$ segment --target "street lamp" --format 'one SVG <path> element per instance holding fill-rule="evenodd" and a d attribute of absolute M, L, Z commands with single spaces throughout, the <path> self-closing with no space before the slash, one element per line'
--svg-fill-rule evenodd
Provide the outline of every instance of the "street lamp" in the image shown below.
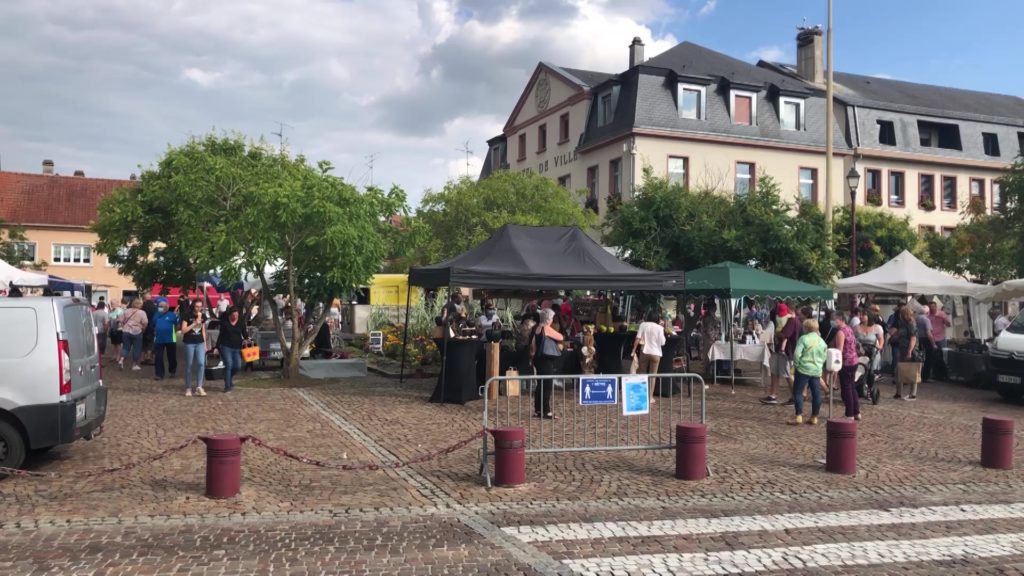
<path fill-rule="evenodd" d="M 851 233 L 850 256 L 850 275 L 853 276 L 857 274 L 857 244 L 856 221 L 856 199 L 859 183 L 861 176 L 854 165 L 852 166 L 846 176 L 847 185 L 850 193 L 851 207 L 850 213 L 851 217 Z"/>

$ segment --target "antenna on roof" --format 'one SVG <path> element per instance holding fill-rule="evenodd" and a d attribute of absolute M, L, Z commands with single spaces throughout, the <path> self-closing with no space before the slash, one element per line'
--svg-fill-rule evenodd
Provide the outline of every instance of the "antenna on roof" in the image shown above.
<path fill-rule="evenodd" d="M 368 161 L 367 166 L 369 169 L 369 185 L 372 189 L 373 185 L 373 177 L 374 165 L 376 158 L 376 153 L 371 153 L 366 157 Z"/>
<path fill-rule="evenodd" d="M 468 139 L 464 142 L 463 148 L 458 148 L 455 150 L 465 153 L 466 157 L 466 177 L 469 177 L 470 167 L 470 157 L 474 155 L 472 151 L 469 146 L 470 140 Z"/>
<path fill-rule="evenodd" d="M 294 126 L 280 121 L 273 121 L 279 126 L 279 130 L 276 132 L 272 132 L 271 134 L 278 137 L 279 141 L 279 148 L 283 151 L 283 144 L 285 140 L 285 127 L 294 129 Z"/>

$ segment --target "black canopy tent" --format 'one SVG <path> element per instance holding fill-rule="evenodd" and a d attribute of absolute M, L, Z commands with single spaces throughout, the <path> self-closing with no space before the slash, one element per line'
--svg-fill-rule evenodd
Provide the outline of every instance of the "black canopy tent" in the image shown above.
<path fill-rule="evenodd" d="M 577 227 L 534 227 L 508 224 L 500 228 L 486 241 L 456 257 L 438 264 L 411 268 L 409 279 L 410 285 L 424 287 L 459 286 L 486 289 L 512 288 L 525 289 L 593 289 L 647 291 L 680 291 L 684 288 L 682 272 L 652 272 L 640 269 L 618 259 Z"/>
<path fill-rule="evenodd" d="M 577 227 L 541 227 L 507 224 L 499 229 L 486 241 L 452 259 L 433 265 L 410 268 L 409 285 L 430 288 L 449 286 L 449 294 L 454 286 L 488 289 L 514 288 L 528 290 L 555 289 L 591 289 L 660 292 L 681 292 L 684 288 L 683 272 L 651 272 L 633 266 L 617 258 Z M 404 358 L 408 337 L 409 300 L 407 296 L 401 379 L 404 379 Z M 445 380 L 445 359 L 442 357 L 442 388 Z"/>

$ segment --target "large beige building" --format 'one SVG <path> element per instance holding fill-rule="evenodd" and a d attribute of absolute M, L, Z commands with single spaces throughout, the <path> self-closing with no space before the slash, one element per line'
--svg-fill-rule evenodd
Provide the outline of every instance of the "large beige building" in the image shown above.
<path fill-rule="evenodd" d="M 95 252 L 93 247 L 98 237 L 88 228 L 96 218 L 99 201 L 115 189 L 136 184 L 131 180 L 88 178 L 81 171 L 72 176 L 55 175 L 52 161 L 43 161 L 42 173 L 0 172 L 0 217 L 5 223 L 23 226 L 28 241 L 20 246 L 23 262 L 46 263 L 46 273 L 76 282 L 88 282 L 92 284 L 94 302 L 100 295 L 110 299 L 119 299 L 127 293 L 135 295 L 136 289 L 132 280 L 119 274 L 106 257 Z"/>
<path fill-rule="evenodd" d="M 629 69 L 617 74 L 579 70 L 542 62 L 535 69 L 501 133 L 491 140 L 481 177 L 497 169 L 530 170 L 545 174 L 569 187 L 589 190 L 588 205 L 604 216 L 610 196 L 627 200 L 647 165 L 658 175 L 689 186 L 745 193 L 762 173 L 775 177 L 790 200 L 802 198 L 825 206 L 826 105 L 821 29 L 807 27 L 796 36 L 798 65 L 759 61 L 756 66 L 686 41 L 646 61 L 639 37 L 629 47 Z M 908 217 L 916 227 L 949 232 L 961 221 L 961 210 L 969 201 L 982 202 L 989 211 L 999 200 L 999 176 L 1024 147 L 1024 98 L 920 84 L 836 72 L 832 206 L 851 202 L 844 175 L 854 166 L 862 176 L 856 203 L 876 205 Z"/>

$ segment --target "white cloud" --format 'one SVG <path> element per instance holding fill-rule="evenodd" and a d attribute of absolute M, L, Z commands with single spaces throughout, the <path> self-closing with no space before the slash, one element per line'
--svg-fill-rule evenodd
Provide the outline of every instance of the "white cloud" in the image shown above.
<path fill-rule="evenodd" d="M 190 80 L 203 87 L 208 87 L 212 85 L 222 78 L 223 74 L 220 72 L 209 72 L 199 68 L 193 67 L 188 67 L 182 70 L 182 77 L 186 79 Z"/>
<path fill-rule="evenodd" d="M 747 54 L 747 58 L 753 61 L 763 60 L 771 62 L 780 62 L 793 61 L 786 50 L 776 45 L 760 46 Z"/>
<path fill-rule="evenodd" d="M 676 38 L 659 30 L 687 14 L 666 0 L 513 0 L 501 3 L 485 0 L 385 0 L 343 3 L 332 0 L 249 0 L 245 2 L 207 2 L 203 0 L 92 0 L 85 11 L 78 0 L 5 0 L 0 3 L 0 66 L 10 80 L 0 104 L 0 133 L 20 147 L 4 149 L 4 169 L 36 171 L 44 156 L 71 170 L 82 167 L 95 176 L 123 177 L 155 162 L 168 146 L 213 129 L 239 131 L 254 137 L 271 135 L 280 120 L 294 127 L 285 130 L 290 147 L 312 159 L 329 159 L 337 167 L 336 174 L 368 184 L 367 156 L 375 153 L 374 184 L 400 184 L 416 202 L 426 187 L 439 188 L 449 176 L 465 174 L 465 159 L 454 150 L 469 139 L 477 157 L 470 170 L 478 170 L 488 139 L 499 133 L 536 64 L 542 60 L 572 67 L 619 73 L 628 66 L 628 44 L 635 35 L 644 39 L 648 58 L 676 45 Z M 701 12 L 713 10 L 715 0 L 707 0 Z"/>
<path fill-rule="evenodd" d="M 701 17 L 709 15 L 714 11 L 717 5 L 718 0 L 707 0 L 698 12 L 698 16 L 702 16 Z"/>

